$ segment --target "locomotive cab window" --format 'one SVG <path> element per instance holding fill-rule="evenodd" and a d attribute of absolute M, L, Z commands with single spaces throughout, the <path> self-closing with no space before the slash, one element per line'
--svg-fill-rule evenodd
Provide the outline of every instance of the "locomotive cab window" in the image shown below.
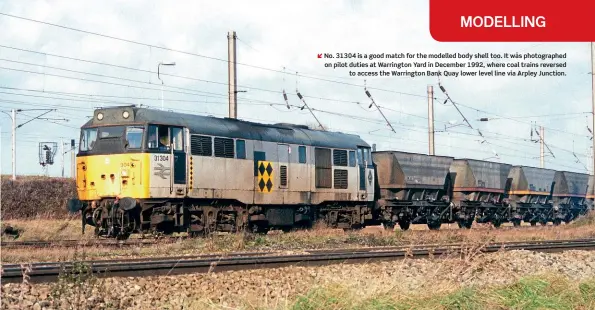
<path fill-rule="evenodd" d="M 126 128 L 126 138 L 127 148 L 132 149 L 136 149 L 141 148 L 142 144 L 142 140 L 144 129 L 143 127 L 135 126 L 130 126 Z"/>
<path fill-rule="evenodd" d="M 100 127 L 99 130 L 99 135 L 100 139 L 105 139 L 120 138 L 122 137 L 124 133 L 125 127 L 121 126 L 110 126 L 108 127 Z"/>
<path fill-rule="evenodd" d="M 148 132 L 147 147 L 151 150 L 165 151 L 169 151 L 171 146 L 172 141 L 175 141 L 174 150 L 181 151 L 183 150 L 183 132 L 182 128 L 165 126 L 161 125 L 150 125 Z"/>
<path fill-rule="evenodd" d="M 79 142 L 80 151 L 90 151 L 92 150 L 97 138 L 97 134 L 98 130 L 97 128 L 88 128 L 82 130 L 80 144 Z"/>
<path fill-rule="evenodd" d="M 350 167 L 354 167 L 356 166 L 356 162 L 355 151 L 349 151 L 349 165 Z"/>
<path fill-rule="evenodd" d="M 184 145 L 183 132 L 182 128 L 176 127 L 172 127 L 170 128 L 171 136 L 171 140 L 174 146 L 174 150 L 177 151 L 183 151 L 184 149 Z"/>
<path fill-rule="evenodd" d="M 372 165 L 371 154 L 370 149 L 368 148 L 363 148 L 363 161 L 365 161 L 365 163 L 363 162 L 361 163 L 362 165 L 365 164 L 369 166 Z"/>

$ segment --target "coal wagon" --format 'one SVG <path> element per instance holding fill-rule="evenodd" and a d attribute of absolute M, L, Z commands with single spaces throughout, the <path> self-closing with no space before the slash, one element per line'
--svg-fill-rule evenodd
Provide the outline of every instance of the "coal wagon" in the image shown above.
<path fill-rule="evenodd" d="M 568 223 L 582 214 L 585 214 L 589 208 L 587 202 L 587 196 L 589 184 L 589 175 L 585 174 L 565 171 L 557 171 L 554 178 L 555 185 L 552 197 L 553 207 L 549 220 L 553 222 L 555 226 L 563 221 Z"/>
<path fill-rule="evenodd" d="M 552 216 L 552 197 L 555 186 L 555 181 L 556 171 L 548 169 L 523 166 L 516 166 L 511 169 L 509 177 L 512 183 L 508 195 L 508 200 L 511 206 L 511 220 L 515 226 L 520 225 L 521 220 L 536 225 L 537 221 L 545 225 Z"/>
<path fill-rule="evenodd" d="M 498 227 L 508 219 L 507 212 L 508 206 L 504 198 L 510 185 L 508 179 L 508 175 L 512 166 L 507 164 L 479 160 L 469 159 L 455 159 L 450 168 L 450 177 L 453 183 L 453 192 L 452 199 L 457 216 L 457 221 L 461 227 L 470 227 L 474 219 L 477 218 L 477 222 L 482 223 L 492 222 L 494 226 Z"/>
<path fill-rule="evenodd" d="M 427 224 L 430 229 L 438 229 L 443 222 L 450 222 L 452 218 L 450 195 L 450 185 L 449 168 L 455 158 L 443 156 L 432 156 L 421 154 L 393 151 L 381 151 L 372 153 L 377 171 L 377 195 L 382 221 L 387 225 L 391 227 L 398 223 L 402 229 L 408 229 L 410 224 Z"/>

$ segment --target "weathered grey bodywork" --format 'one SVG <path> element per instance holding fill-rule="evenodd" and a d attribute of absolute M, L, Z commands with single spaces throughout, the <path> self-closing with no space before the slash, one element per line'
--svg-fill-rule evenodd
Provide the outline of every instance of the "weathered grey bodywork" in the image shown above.
<path fill-rule="evenodd" d="M 373 152 L 373 158 L 376 165 L 377 165 L 378 185 L 380 189 L 380 197 L 383 199 L 396 199 L 401 200 L 418 199 L 424 199 L 429 195 L 436 199 L 441 197 L 435 197 L 438 192 L 447 190 L 450 165 L 455 158 L 443 156 L 432 156 L 421 154 L 393 151 Z M 413 193 L 419 193 L 421 190 L 425 190 L 426 197 L 413 196 Z"/>
<path fill-rule="evenodd" d="M 93 119 L 88 121 L 82 128 L 111 125 L 159 125 L 178 126 L 184 128 L 184 154 L 166 154 L 157 162 L 151 158 L 151 175 L 150 185 L 152 197 L 219 199 L 236 200 L 244 204 L 272 204 L 276 205 L 297 204 L 318 204 L 328 201 L 356 201 L 371 202 L 374 197 L 374 172 L 370 145 L 356 135 L 310 129 L 306 126 L 289 124 L 265 124 L 227 118 L 220 118 L 133 107 L 97 109 Z M 325 187 L 316 186 L 314 181 L 317 176 L 315 155 L 316 149 L 327 149 L 331 152 L 330 162 L 325 163 L 326 174 Z M 182 155 L 186 155 L 186 183 L 170 182 L 174 176 L 172 159 Z M 271 166 L 270 179 L 272 186 L 270 191 L 263 192 L 259 186 L 258 165 L 261 161 Z M 218 138 L 233 139 L 233 154 L 229 157 L 217 157 L 213 141 Z M 197 155 L 195 149 L 196 137 L 211 138 L 211 151 L 209 156 Z M 345 165 L 335 165 L 333 158 L 335 151 L 355 152 L 355 156 L 348 158 Z M 245 154 L 235 154 L 238 140 L 242 140 L 245 145 Z M 298 149 L 301 146 L 306 148 L 305 162 L 299 162 Z M 155 169 L 164 169 L 169 169 L 170 173 L 156 176 Z M 358 153 L 364 148 L 368 151 L 368 159 Z M 121 116 L 123 111 L 128 111 L 130 116 L 126 119 Z M 102 112 L 103 118 L 99 120 L 97 114 Z M 338 183 L 342 186 L 334 186 Z"/>
<path fill-rule="evenodd" d="M 512 184 L 509 193 L 509 200 L 514 203 L 529 203 L 546 204 L 556 184 L 554 182 L 556 172 L 555 170 L 525 166 L 516 166 L 512 168 L 509 176 L 512 180 Z"/>
<path fill-rule="evenodd" d="M 506 191 L 508 175 L 512 166 L 508 164 L 469 159 L 455 159 L 450 168 L 450 175 L 453 182 L 453 201 L 457 202 L 464 201 L 485 201 L 495 198 L 499 201 L 500 197 Z"/>
<path fill-rule="evenodd" d="M 577 197 L 584 198 L 586 197 L 589 184 L 589 175 L 585 174 L 565 171 L 557 171 L 554 178 L 556 185 L 553 194 L 554 197 Z"/>

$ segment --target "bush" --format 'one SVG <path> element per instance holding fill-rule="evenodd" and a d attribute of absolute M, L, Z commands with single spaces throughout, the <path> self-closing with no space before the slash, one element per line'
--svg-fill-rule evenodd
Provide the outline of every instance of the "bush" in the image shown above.
<path fill-rule="evenodd" d="M 39 218 L 65 218 L 68 216 L 67 205 L 69 199 L 76 197 L 76 185 L 74 180 L 69 178 L 64 178 L 37 176 L 17 176 L 17 180 L 13 181 L 10 176 L 1 176 L 1 197 L 2 213 L 1 215 L 4 220 L 16 219 Z"/>

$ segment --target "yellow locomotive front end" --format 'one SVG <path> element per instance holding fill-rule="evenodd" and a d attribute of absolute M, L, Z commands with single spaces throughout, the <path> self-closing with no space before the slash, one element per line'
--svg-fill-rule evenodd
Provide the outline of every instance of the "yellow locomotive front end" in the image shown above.
<path fill-rule="evenodd" d="M 76 162 L 76 177 L 77 199 L 71 200 L 69 207 L 71 211 L 82 210 L 83 226 L 87 224 L 94 226 L 96 235 L 126 238 L 132 233 L 141 229 L 143 222 L 141 214 L 142 204 L 151 199 L 170 198 L 180 194 L 179 186 L 185 187 L 185 179 L 181 173 L 182 178 L 175 185 L 167 180 L 173 179 L 173 156 L 176 145 L 169 143 L 171 135 L 179 132 L 181 141 L 181 130 L 176 130 L 166 126 L 148 124 L 142 117 L 136 117 L 137 109 L 132 106 L 101 109 L 95 111 L 93 119 L 82 126 L 79 147 Z M 175 157 L 180 159 L 177 168 L 183 172 L 185 158 L 176 152 Z"/>
<path fill-rule="evenodd" d="M 78 197 L 81 201 L 92 202 L 107 198 L 129 197 L 137 199 L 149 198 L 149 154 L 137 153 L 128 153 L 126 154 L 102 155 L 90 155 L 77 157 L 76 165 L 77 167 L 77 181 L 76 181 Z"/>

